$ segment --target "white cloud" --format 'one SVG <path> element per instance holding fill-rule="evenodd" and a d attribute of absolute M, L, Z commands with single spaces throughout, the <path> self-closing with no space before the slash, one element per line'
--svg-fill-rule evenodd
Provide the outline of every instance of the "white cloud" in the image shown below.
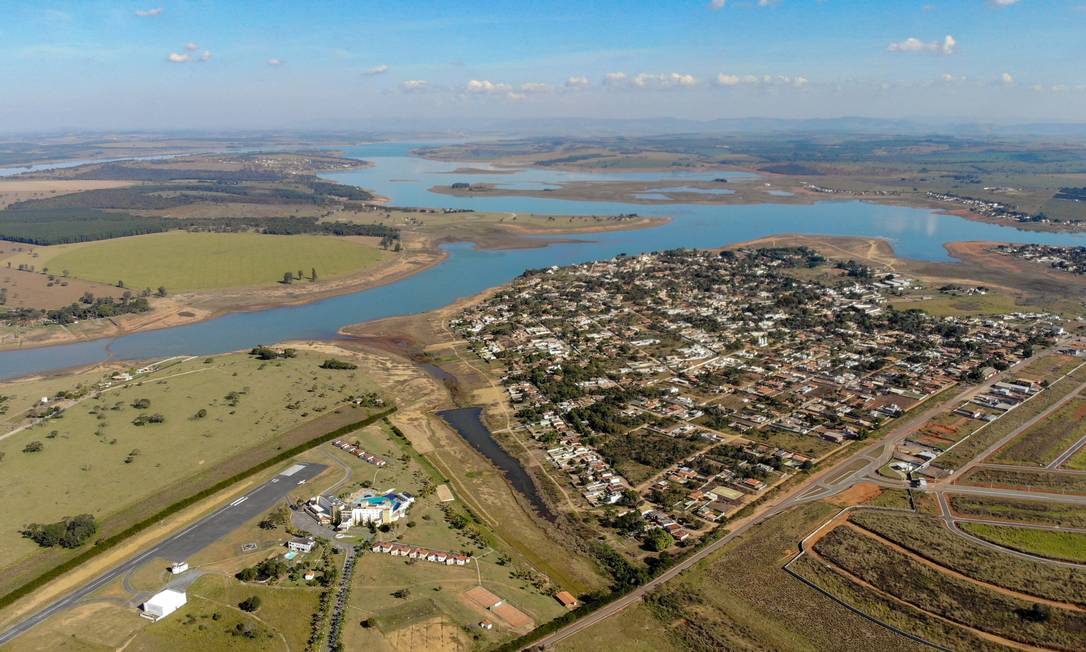
<path fill-rule="evenodd" d="M 725 87 L 748 86 L 791 86 L 799 88 L 807 85 L 809 81 L 805 76 L 777 75 L 740 75 L 721 73 L 716 76 L 716 85 Z"/>
<path fill-rule="evenodd" d="M 190 51 L 194 51 L 198 49 L 198 45 L 194 42 L 189 42 L 184 46 L 186 50 Z"/>
<path fill-rule="evenodd" d="M 283 64 L 284 62 L 283 60 L 276 58 L 271 58 L 267 60 L 267 64 L 271 66 L 279 66 Z"/>
<path fill-rule="evenodd" d="M 389 66 L 385 64 L 381 64 L 372 67 L 365 70 L 362 74 L 371 76 L 384 74 L 389 71 Z"/>
<path fill-rule="evenodd" d="M 1005 7 L 1010 6 L 1016 4 L 1020 0 L 989 0 L 990 4 L 997 7 Z"/>
<path fill-rule="evenodd" d="M 418 91 L 423 90 L 429 87 L 429 83 L 425 80 L 414 79 L 401 82 L 400 86 L 403 91 Z"/>
<path fill-rule="evenodd" d="M 627 77 L 624 72 L 607 72 L 604 78 L 604 84 L 610 86 L 623 85 L 626 81 Z"/>
<path fill-rule="evenodd" d="M 962 82 L 966 80 L 966 77 L 963 75 L 957 76 L 950 73 L 944 73 L 940 79 L 945 83 L 949 83 Z"/>
<path fill-rule="evenodd" d="M 578 89 L 586 88 L 589 84 L 587 77 L 583 76 L 572 76 L 568 77 L 565 83 L 565 87 L 569 88 Z"/>
<path fill-rule="evenodd" d="M 167 57 L 167 61 L 175 63 L 182 63 L 190 61 L 191 58 L 189 54 L 185 53 L 181 53 L 171 52 Z"/>
<path fill-rule="evenodd" d="M 724 7 L 726 3 L 726 0 L 711 0 L 708 5 L 710 9 L 718 10 Z"/>
<path fill-rule="evenodd" d="M 538 82 L 527 82 L 520 85 L 520 90 L 525 93 L 541 93 L 550 91 L 551 89 L 550 85 Z"/>
<path fill-rule="evenodd" d="M 1003 72 L 1000 77 L 1000 82 L 1004 85 L 1011 85 L 1015 83 L 1015 78 L 1008 72 Z"/>
<path fill-rule="evenodd" d="M 648 89 L 673 88 L 689 88 L 697 85 L 698 81 L 696 77 L 690 74 L 674 72 L 668 73 L 640 73 L 632 77 L 627 76 L 624 72 L 612 72 L 606 74 L 603 82 L 605 86 L 616 87 L 624 87 Z"/>
<path fill-rule="evenodd" d="M 509 92 L 511 93 L 507 93 L 506 98 L 511 101 L 519 101 L 524 100 L 526 96 L 521 93 Z"/>
<path fill-rule="evenodd" d="M 493 93 L 506 93 L 511 91 L 511 86 L 504 83 L 497 83 L 486 80 L 474 80 L 469 80 L 466 88 L 467 92 L 472 93 L 486 94 Z"/>
<path fill-rule="evenodd" d="M 206 50 L 201 53 L 199 57 L 199 61 L 204 62 L 211 60 L 212 54 Z"/>
<path fill-rule="evenodd" d="M 159 7 L 155 7 L 157 8 L 141 9 L 135 10 L 134 14 L 138 17 L 152 17 L 160 15 L 163 11 L 163 8 Z"/>
<path fill-rule="evenodd" d="M 958 42 L 953 36 L 948 34 L 942 41 L 934 41 L 926 42 L 914 37 L 910 37 L 901 41 L 893 42 L 888 45 L 887 50 L 891 52 L 912 53 L 927 53 L 947 55 L 953 54 Z"/>

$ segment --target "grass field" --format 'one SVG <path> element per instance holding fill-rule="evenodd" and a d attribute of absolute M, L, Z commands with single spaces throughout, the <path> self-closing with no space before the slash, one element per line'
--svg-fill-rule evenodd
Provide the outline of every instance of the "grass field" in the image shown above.
<path fill-rule="evenodd" d="M 986 519 L 999 519 L 1065 527 L 1086 528 L 1086 507 L 1059 503 L 1023 500 L 1009 500 L 977 496 L 954 495 L 950 497 L 950 504 L 955 513 L 964 516 Z"/>
<path fill-rule="evenodd" d="M 1078 396 L 1019 435 L 994 455 L 993 460 L 1001 463 L 1043 466 L 1052 461 L 1086 434 L 1086 398 Z"/>
<path fill-rule="evenodd" d="M 231 578 L 215 575 L 201 577 L 188 591 L 189 603 L 167 619 L 146 628 L 135 637 L 126 649 L 142 651 L 164 650 L 193 651 L 225 649 L 236 650 L 303 650 L 310 633 L 310 615 L 316 610 L 319 597 L 318 589 L 269 587 L 241 583 Z M 236 607 L 238 603 L 253 595 L 260 597 L 261 606 L 255 613 L 247 614 Z M 248 624 L 256 635 L 252 638 L 240 635 L 236 629 L 237 623 Z"/>
<path fill-rule="evenodd" d="M 986 540 L 1015 550 L 1048 558 L 1077 562 L 1086 562 L 1086 534 L 1070 532 L 1059 532 L 1038 529 L 964 522 L 958 525 L 964 530 Z"/>
<path fill-rule="evenodd" d="M 390 532 L 378 532 L 375 540 L 392 540 L 439 550 L 469 552 L 475 558 L 466 566 L 447 566 L 366 552 L 357 562 L 344 630 L 344 643 L 348 649 L 367 649 L 377 644 L 378 635 L 390 646 L 399 639 L 397 632 L 435 619 L 471 628 L 486 616 L 461 599 L 462 592 L 481 584 L 540 623 L 563 613 L 563 609 L 551 595 L 551 589 L 541 590 L 532 584 L 526 566 L 517 559 L 503 554 L 493 548 L 493 536 L 483 527 L 473 534 L 471 527 L 456 530 L 446 518 L 435 492 L 433 475 L 417 457 L 404 450 L 385 427 L 372 426 L 349 438 L 359 440 L 363 447 L 386 456 L 389 465 L 379 471 L 337 450 L 331 452 L 349 464 L 362 465 L 353 469 L 350 484 L 339 489 L 346 491 L 364 481 L 378 488 L 392 487 L 414 493 L 419 499 L 411 508 L 406 521 L 396 524 Z M 492 632 L 476 631 L 484 640 L 492 643 L 511 637 L 513 632 L 491 616 L 497 625 Z M 455 513 L 463 509 L 458 501 L 443 504 Z M 364 628 L 358 623 L 369 617 L 376 627 Z M 392 594 L 404 589 L 410 593 L 405 599 Z"/>
<path fill-rule="evenodd" d="M 1083 447 L 1071 456 L 1062 466 L 1069 469 L 1076 470 L 1086 470 L 1086 447 Z"/>
<path fill-rule="evenodd" d="M 1060 568 L 1043 562 L 1026 560 L 1012 554 L 995 551 L 948 532 L 936 518 L 864 511 L 851 514 L 850 521 L 936 563 L 973 578 L 1012 590 L 1053 600 L 1086 604 L 1086 570 Z"/>
<path fill-rule="evenodd" d="M 349 397 L 375 388 L 361 371 L 334 371 L 318 368 L 324 356 L 300 351 L 297 358 L 263 362 L 243 353 L 193 359 L 103 390 L 86 391 L 85 397 L 56 417 L 0 439 L 0 500 L 7 506 L 0 514 L 0 568 L 10 569 L 20 560 L 32 555 L 36 564 L 65 553 L 58 549 L 43 550 L 17 533 L 28 522 L 51 522 L 66 516 L 90 512 L 100 521 L 99 534 L 107 534 L 205 485 L 273 454 L 281 447 L 309 438 L 364 416 L 354 408 L 332 411 Z M 3 433 L 26 421 L 19 413 L 41 396 L 53 396 L 62 387 L 73 391 L 81 383 L 86 390 L 103 377 L 90 371 L 72 378 L 2 384 L 0 390 L 12 404 Z M 162 423 L 133 424 L 141 415 L 162 414 Z M 33 441 L 42 443 L 40 452 L 27 453 L 22 450 Z"/>
<path fill-rule="evenodd" d="M 954 650 L 973 650 L 987 652 L 1005 652 L 1006 647 L 987 640 L 961 627 L 944 621 L 918 608 L 898 602 L 856 582 L 827 567 L 824 562 L 805 555 L 792 565 L 791 570 L 831 594 L 837 599 L 874 618 L 934 642 L 940 643 Z M 910 649 L 929 649 L 916 646 L 908 647 L 904 639 L 899 639 L 901 646 Z"/>
<path fill-rule="evenodd" d="M 645 643 L 664 639 L 668 644 L 652 649 L 715 650 L 793 650 L 892 651 L 917 649 L 907 641 L 862 618 L 796 580 L 781 568 L 795 553 L 796 542 L 837 511 L 834 506 L 818 503 L 799 507 L 762 524 L 663 586 L 630 616 L 619 616 L 620 620 L 607 619 L 583 631 L 558 648 L 563 650 L 628 649 L 649 649 Z M 657 621 L 654 631 L 645 639 L 640 634 L 650 627 L 642 610 Z"/>
<path fill-rule="evenodd" d="M 1022 305 L 1011 295 L 999 292 L 990 292 L 984 295 L 956 296 L 939 294 L 928 298 L 905 298 L 890 302 L 894 308 L 900 310 L 920 309 L 935 316 L 958 316 L 992 314 L 1002 314 L 1021 311 L 1035 311 L 1040 309 L 1036 306 Z"/>
<path fill-rule="evenodd" d="M 1086 633 L 1086 613 L 1051 607 L 1043 627 L 1025 617 L 1035 603 L 995 591 L 990 588 L 941 572 L 857 532 L 846 526 L 839 526 L 818 541 L 814 548 L 819 554 L 853 575 L 910 604 L 962 624 L 1024 643 L 1074 651 Z"/>
<path fill-rule="evenodd" d="M 40 256 L 33 262 L 38 268 L 47 267 L 54 273 L 68 272 L 73 277 L 109 284 L 123 281 L 126 287 L 137 289 L 165 287 L 172 292 L 274 284 L 281 281 L 285 272 L 297 273 L 301 269 L 307 280 L 314 267 L 320 280 L 374 267 L 390 255 L 374 246 L 334 236 L 294 235 L 286 236 L 249 233 L 212 233 L 171 231 L 164 233 L 36 249 Z"/>

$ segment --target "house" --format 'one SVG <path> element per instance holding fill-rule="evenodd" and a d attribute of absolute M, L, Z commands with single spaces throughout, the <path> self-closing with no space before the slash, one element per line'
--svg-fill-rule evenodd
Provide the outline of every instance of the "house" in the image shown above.
<path fill-rule="evenodd" d="M 150 620 L 156 621 L 168 615 L 187 603 L 187 595 L 183 592 L 168 589 L 160 592 L 151 597 L 142 605 L 141 616 Z"/>
<path fill-rule="evenodd" d="M 572 594 L 567 591 L 560 591 L 553 596 L 567 609 L 571 609 L 577 606 L 578 603 Z"/>
<path fill-rule="evenodd" d="M 299 553 L 307 553 L 311 552 L 315 544 L 314 538 L 310 537 L 308 538 L 294 538 L 287 542 L 288 549 Z"/>
<path fill-rule="evenodd" d="M 316 575 L 315 571 L 309 570 L 303 575 L 303 579 L 308 582 L 309 581 L 311 581 L 315 579 Z"/>
<path fill-rule="evenodd" d="M 483 620 L 479 624 L 479 628 L 486 630 L 493 630 L 494 626 L 490 621 Z"/>

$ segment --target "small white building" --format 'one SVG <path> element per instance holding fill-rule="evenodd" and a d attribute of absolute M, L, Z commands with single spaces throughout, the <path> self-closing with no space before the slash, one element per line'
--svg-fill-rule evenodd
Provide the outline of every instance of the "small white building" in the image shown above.
<path fill-rule="evenodd" d="M 186 561 L 174 562 L 170 567 L 170 572 L 175 575 L 181 574 L 189 570 L 189 566 Z"/>
<path fill-rule="evenodd" d="M 170 589 L 166 589 L 156 594 L 147 600 L 142 606 L 141 617 L 148 618 L 149 620 L 156 621 L 170 614 L 187 603 L 187 598 L 186 593 Z"/>

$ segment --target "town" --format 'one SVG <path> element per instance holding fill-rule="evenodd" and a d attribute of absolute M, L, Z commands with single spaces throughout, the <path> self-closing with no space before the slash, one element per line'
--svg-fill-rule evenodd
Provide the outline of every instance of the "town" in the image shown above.
<path fill-rule="evenodd" d="M 808 470 L 842 446 L 868 438 L 915 407 L 959 383 L 977 383 L 1031 355 L 1033 346 L 1051 342 L 1062 330 L 1057 317 L 1039 313 L 987 318 L 936 318 L 920 312 L 895 310 L 888 301 L 914 280 L 849 261 L 832 265 L 810 248 L 798 247 L 707 251 L 679 250 L 527 272 L 508 288 L 469 309 L 452 322 L 482 359 L 493 365 L 518 413 L 519 427 L 532 437 L 590 508 L 603 514 L 602 521 L 658 550 L 696 538 L 794 474 Z M 916 468 L 939 451 L 915 445 L 908 457 Z M 991 413 L 1009 407 L 994 397 L 991 406 L 973 406 Z M 1003 393 L 1025 396 L 1032 388 L 1011 385 Z M 827 276 L 827 282 L 813 282 L 811 271 Z"/>

